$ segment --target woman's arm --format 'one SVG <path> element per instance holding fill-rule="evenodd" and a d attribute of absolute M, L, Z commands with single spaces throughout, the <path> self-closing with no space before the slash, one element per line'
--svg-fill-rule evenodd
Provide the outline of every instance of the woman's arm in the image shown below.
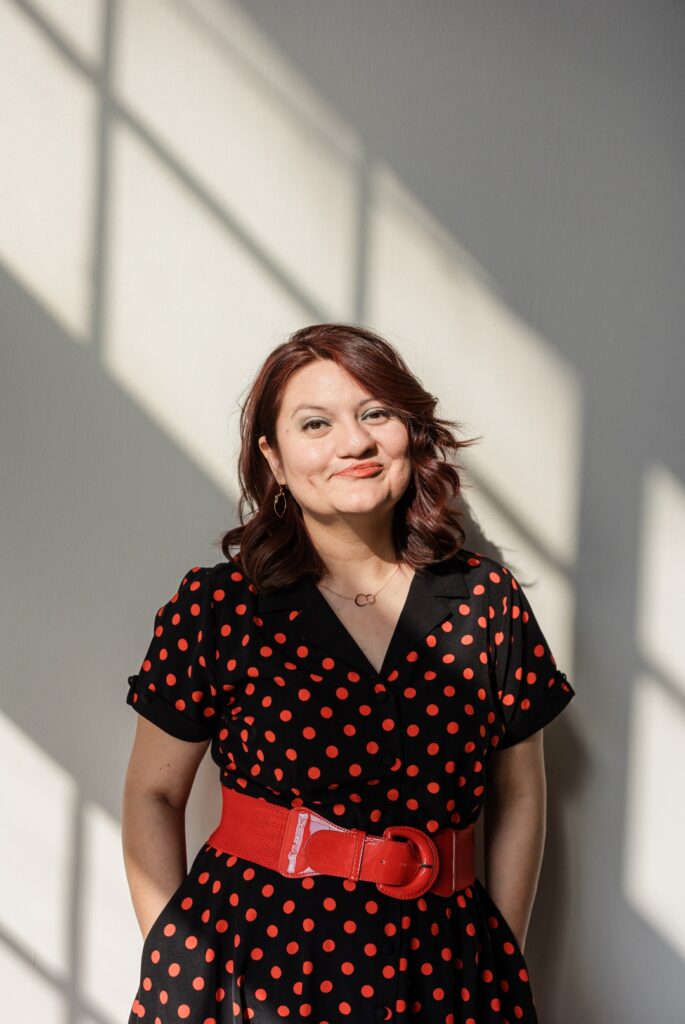
<path fill-rule="evenodd" d="M 166 733 L 144 718 L 139 717 L 125 781 L 122 802 L 122 840 L 125 869 L 136 915 L 144 937 L 188 872 L 185 830 L 185 808 L 199 764 L 210 741 L 192 742 L 178 739 Z"/>
<path fill-rule="evenodd" d="M 495 753 L 488 771 L 488 782 L 484 808 L 484 851 L 485 887 L 506 919 L 523 952 L 541 868 L 546 834 L 546 784 L 543 743 L 544 728 L 540 728 L 526 739 Z"/>

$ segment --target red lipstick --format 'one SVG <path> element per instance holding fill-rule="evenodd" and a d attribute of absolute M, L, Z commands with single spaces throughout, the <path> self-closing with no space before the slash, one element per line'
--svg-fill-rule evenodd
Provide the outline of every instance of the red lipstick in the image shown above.
<path fill-rule="evenodd" d="M 374 462 L 365 462 L 349 468 L 340 472 L 336 475 L 345 475 L 359 477 L 365 477 L 374 475 L 383 468 L 380 463 Z"/>

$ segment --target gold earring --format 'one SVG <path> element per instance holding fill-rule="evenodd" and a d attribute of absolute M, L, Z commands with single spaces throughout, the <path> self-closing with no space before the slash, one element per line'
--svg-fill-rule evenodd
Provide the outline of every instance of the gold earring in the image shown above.
<path fill-rule="evenodd" d="M 279 518 L 283 518 L 285 514 L 285 510 L 287 506 L 287 501 L 284 490 L 284 485 L 280 485 L 280 489 L 279 493 L 275 495 L 273 504 L 274 512 Z M 277 507 L 277 503 L 279 498 L 283 498 L 283 511 L 279 513 Z"/>

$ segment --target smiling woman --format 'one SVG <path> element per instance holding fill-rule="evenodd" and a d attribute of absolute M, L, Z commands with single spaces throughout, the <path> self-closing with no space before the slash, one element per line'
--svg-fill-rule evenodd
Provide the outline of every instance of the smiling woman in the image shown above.
<path fill-rule="evenodd" d="M 569 704 L 575 691 L 556 663 L 527 598 L 507 565 L 463 546 L 464 533 L 451 503 L 459 488 L 459 472 L 444 456 L 465 446 L 434 413 L 436 404 L 388 343 L 362 327 L 325 324 L 302 329 L 269 356 L 254 383 L 242 414 L 241 525 L 223 536 L 224 561 L 190 569 L 155 617 L 153 634 L 139 670 L 130 677 L 128 703 L 146 722 L 138 737 L 124 808 L 126 856 L 135 878 L 141 863 L 157 880 L 136 885 L 137 900 L 156 904 L 142 950 L 140 980 L 129 1021 L 272 1024 L 281 1019 L 337 1024 L 350 1019 L 447 1024 L 537 1024 L 522 939 L 534 894 L 544 817 L 541 730 Z M 196 743 L 209 741 L 222 786 L 222 817 L 186 871 L 163 878 L 163 865 L 179 864 L 185 856 L 182 814 L 197 763 Z M 493 809 L 487 888 L 476 874 L 475 828 L 488 792 Z M 243 523 L 242 500 L 252 503 L 253 517 Z M 146 805 L 140 796 L 153 785 L 156 803 Z M 507 794 L 523 791 L 527 799 L 508 801 Z"/>
<path fill-rule="evenodd" d="M 318 324 L 296 331 L 289 340 L 272 351 L 259 369 L 241 412 L 240 431 L 243 440 L 239 460 L 241 494 L 238 510 L 241 525 L 224 533 L 221 549 L 228 558 L 233 547 L 239 545 L 244 562 L 263 589 L 291 584 L 304 572 L 332 580 L 333 561 L 348 537 L 354 551 L 359 533 L 393 564 L 401 550 L 404 563 L 416 569 L 453 554 L 465 536 L 453 504 L 461 489 L 458 451 L 477 442 L 478 438 L 458 438 L 459 422 L 436 417 L 438 398 L 426 391 L 395 349 L 371 329 L 343 324 Z M 384 566 L 377 561 L 366 569 L 382 583 Z M 367 473 L 354 468 L 372 462 L 380 464 L 380 472 Z M 332 550 L 325 541 L 334 534 L 337 540 Z M 246 521 L 243 513 L 248 503 L 252 514 Z"/>

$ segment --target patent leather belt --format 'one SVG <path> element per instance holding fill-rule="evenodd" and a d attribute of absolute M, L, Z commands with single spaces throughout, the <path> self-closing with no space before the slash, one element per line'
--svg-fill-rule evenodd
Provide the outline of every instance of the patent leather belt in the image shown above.
<path fill-rule="evenodd" d="M 473 883 L 475 879 L 475 823 L 463 829 L 446 827 L 431 835 L 413 826 L 389 825 L 380 837 L 358 829 L 346 829 L 304 806 L 285 808 L 260 798 L 248 796 L 222 785 L 222 811 L 220 823 L 207 840 L 210 845 L 226 853 L 249 860 L 292 878 L 328 873 L 351 880 L 373 882 L 382 893 L 402 899 L 416 898 L 429 891 L 442 896 L 449 896 Z M 396 842 L 399 837 L 407 842 Z"/>

